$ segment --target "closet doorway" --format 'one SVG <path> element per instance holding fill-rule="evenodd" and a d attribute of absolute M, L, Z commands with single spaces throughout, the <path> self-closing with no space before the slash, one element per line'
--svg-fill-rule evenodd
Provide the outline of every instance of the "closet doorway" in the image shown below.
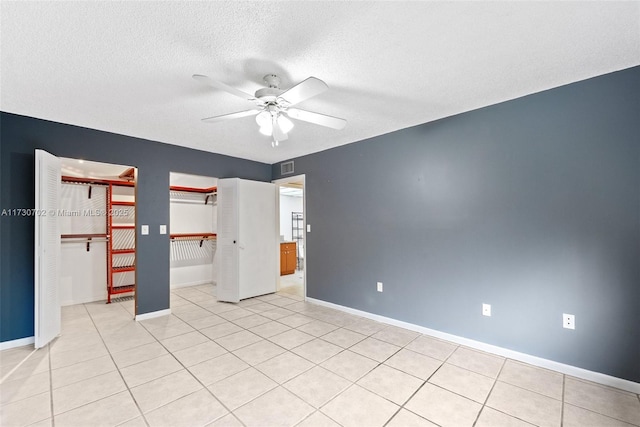
<path fill-rule="evenodd" d="M 217 178 L 173 172 L 170 172 L 170 231 L 171 258 L 170 267 L 170 287 L 175 294 L 179 295 L 194 292 L 187 289 L 180 289 L 195 286 L 209 293 L 215 294 L 215 284 L 217 269 L 216 245 L 217 241 Z"/>
<path fill-rule="evenodd" d="M 305 185 L 304 174 L 274 181 L 278 188 L 278 214 L 279 218 L 278 227 L 278 233 L 280 237 L 280 274 L 278 282 L 278 292 L 288 293 L 306 298 L 306 226 L 305 203 Z"/>
<path fill-rule="evenodd" d="M 136 237 L 135 232 L 135 189 L 136 169 L 131 166 L 104 163 L 78 159 L 60 158 L 61 184 L 58 203 L 57 216 L 61 239 L 61 249 L 59 293 L 61 306 L 105 300 L 107 303 L 129 301 L 125 307 L 134 315 Z"/>

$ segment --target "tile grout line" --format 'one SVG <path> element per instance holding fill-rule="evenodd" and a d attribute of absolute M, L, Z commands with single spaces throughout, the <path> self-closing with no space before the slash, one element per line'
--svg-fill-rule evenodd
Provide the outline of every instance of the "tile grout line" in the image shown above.
<path fill-rule="evenodd" d="M 565 400 L 566 380 L 566 375 L 563 374 L 562 377 L 563 381 L 562 382 L 562 387 L 561 404 L 560 423 L 560 427 L 564 426 L 564 416 Z"/>
<path fill-rule="evenodd" d="M 244 426 L 246 425 L 221 401 L 216 397 L 202 381 L 198 378 L 179 360 L 173 354 L 169 349 L 165 347 L 159 339 L 152 335 L 157 342 L 183 367 L 185 371 L 201 385 L 202 385 L 203 389 L 207 391 L 223 408 Z M 199 391 L 198 390 L 183 396 L 170 402 L 168 402 L 158 408 L 153 409 L 156 410 L 163 407 L 176 401 Z M 207 425 L 212 423 L 222 418 L 228 414 L 224 415 L 213 420 L 207 423 Z M 243 372 L 250 368 L 246 368 L 236 373 Z M 144 329 L 148 331 L 147 326 L 142 325 Z M 231 352 L 225 349 L 230 355 Z M 143 416 L 146 422 L 146 417 L 145 417 L 143 413 Z M 207 338 L 214 342 L 214 341 L 208 337 Z M 214 358 L 208 360 L 216 359 Z M 207 362 L 205 361 L 200 363 Z M 183 322 L 187 323 L 186 321 Z M 233 355 L 236 357 L 238 356 Z"/>
<path fill-rule="evenodd" d="M 47 349 L 48 354 L 47 355 L 48 359 L 49 371 L 49 379 L 50 403 L 51 419 L 51 423 L 52 427 L 55 427 L 55 421 L 53 403 L 53 384 L 51 359 L 50 344 L 52 343 L 48 343 L 46 347 Z"/>
<path fill-rule="evenodd" d="M 430 422 L 437 425 L 434 421 L 426 419 L 420 415 L 415 413 L 404 406 L 428 383 L 437 387 L 442 388 L 432 383 L 429 383 L 429 381 L 440 369 L 448 360 L 455 352 L 461 346 L 456 344 L 454 348 L 451 352 L 444 360 L 440 361 L 441 362 L 437 369 L 434 370 L 428 377 L 405 401 L 400 407 L 393 415 L 385 424 L 385 427 L 403 408 L 411 413 L 416 415 L 423 419 L 425 419 Z M 414 351 L 412 350 L 405 348 L 422 336 L 425 336 L 422 334 L 420 334 L 400 349 L 404 349 L 408 351 Z M 414 353 L 429 357 L 431 356 L 428 356 L 418 352 L 414 352 Z M 438 359 L 430 357 L 437 361 Z M 397 354 L 400 350 L 397 350 L 399 351 L 393 354 Z M 411 375 L 411 374 L 405 372 L 406 374 Z"/>
<path fill-rule="evenodd" d="M 102 342 L 105 347 L 112 362 L 116 368 L 117 371 L 130 396 L 143 419 L 146 425 L 149 426 L 149 424 L 146 419 L 146 418 L 137 401 L 133 395 L 130 388 L 128 384 L 124 378 L 117 364 L 116 364 L 112 354 L 107 345 L 102 334 L 98 328 L 96 323 L 91 312 L 87 309 L 85 303 L 83 305 L 96 329 L 97 330 Z M 122 424 L 136 418 L 136 417 L 126 420 L 121 424 Z M 131 315 L 126 310 L 124 311 Z M 114 393 L 112 396 L 119 393 Z M 89 403 L 86 404 L 81 406 L 89 404 Z"/>
<path fill-rule="evenodd" d="M 476 425 L 478 421 L 480 416 L 484 410 L 488 401 L 489 398 L 495 387 L 507 361 L 506 357 L 503 361 L 499 371 L 498 372 L 488 393 L 483 402 L 480 410 L 476 416 L 476 418 L 473 423 L 472 426 Z"/>

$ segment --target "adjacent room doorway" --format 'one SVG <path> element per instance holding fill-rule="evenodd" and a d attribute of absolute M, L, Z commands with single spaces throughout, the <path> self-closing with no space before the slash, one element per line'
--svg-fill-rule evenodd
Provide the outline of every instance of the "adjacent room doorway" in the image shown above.
<path fill-rule="evenodd" d="M 278 234 L 280 238 L 280 272 L 277 290 L 306 298 L 306 251 L 305 178 L 303 174 L 274 181 L 278 188 Z"/>

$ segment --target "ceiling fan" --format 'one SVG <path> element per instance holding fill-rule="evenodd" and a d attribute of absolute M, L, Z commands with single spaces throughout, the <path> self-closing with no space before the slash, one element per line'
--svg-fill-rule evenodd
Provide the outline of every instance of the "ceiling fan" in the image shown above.
<path fill-rule="evenodd" d="M 203 75 L 194 74 L 193 78 L 205 84 L 232 94 L 255 103 L 254 107 L 248 110 L 201 119 L 205 122 L 213 123 L 255 115 L 262 134 L 272 137 L 272 146 L 277 146 L 279 142 L 288 139 L 287 133 L 293 128 L 293 123 L 290 118 L 340 130 L 346 126 L 347 120 L 327 115 L 290 107 L 328 90 L 327 84 L 318 78 L 310 77 L 298 84 L 287 90 L 280 89 L 280 78 L 274 74 L 265 75 L 264 80 L 268 87 L 259 89 L 252 95 Z"/>

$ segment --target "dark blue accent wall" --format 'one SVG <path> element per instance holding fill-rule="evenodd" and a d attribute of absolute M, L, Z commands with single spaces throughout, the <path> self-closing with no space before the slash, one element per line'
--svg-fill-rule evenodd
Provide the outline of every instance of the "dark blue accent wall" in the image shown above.
<path fill-rule="evenodd" d="M 170 249 L 168 235 L 158 235 L 159 224 L 169 224 L 169 171 L 217 177 L 238 177 L 269 182 L 271 175 L 271 165 L 141 139 L 1 112 L 0 117 L 0 209 L 34 208 L 34 149 L 43 149 L 57 156 L 134 166 L 138 168 L 137 207 L 137 224 L 149 224 L 151 232 L 148 236 L 137 235 L 137 291 L 138 315 L 169 308 L 169 275 Z M 33 317 L 34 293 L 33 274 L 34 252 L 33 235 L 34 223 L 31 217 L 1 216 L 0 224 L 0 342 L 33 336 Z"/>
<path fill-rule="evenodd" d="M 295 174 L 306 174 L 307 220 L 313 231 L 307 235 L 307 294 L 312 297 L 640 383 L 640 67 L 635 67 L 296 159 Z M 575 314 L 576 330 L 568 330 L 561 327 L 561 313 Z M 481 303 L 492 303 L 493 317 L 481 316 Z M 376 293 L 376 281 L 384 281 L 384 293 Z M 279 178 L 280 164 L 274 164 L 272 177 Z"/>

